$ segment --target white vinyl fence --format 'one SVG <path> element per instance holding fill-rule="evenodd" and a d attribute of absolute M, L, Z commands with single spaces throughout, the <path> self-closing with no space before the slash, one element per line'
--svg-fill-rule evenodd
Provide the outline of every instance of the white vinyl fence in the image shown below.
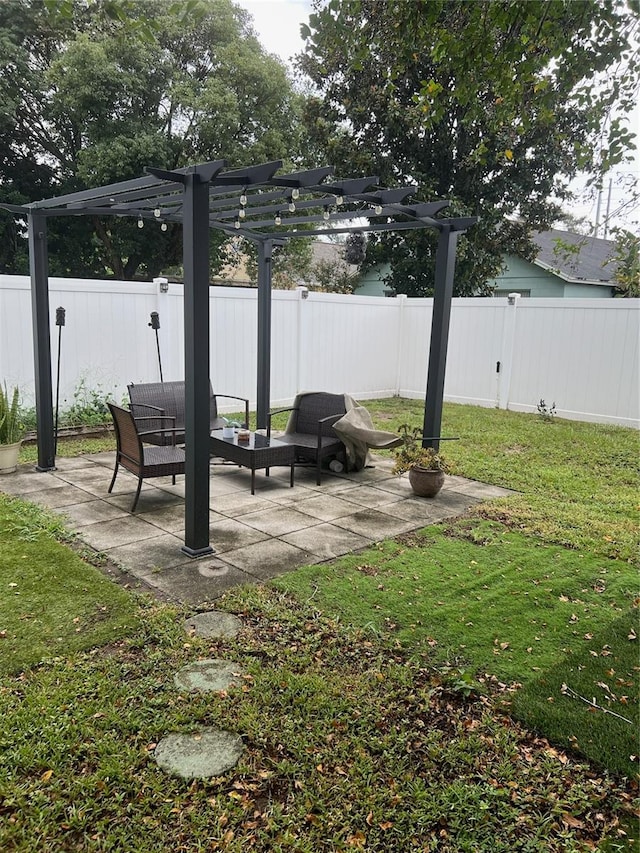
<path fill-rule="evenodd" d="M 459 298 L 453 300 L 444 398 L 450 401 L 534 412 L 540 399 L 554 404 L 560 417 L 638 427 L 640 423 L 640 300 L 534 299 Z M 300 390 L 344 391 L 361 400 L 397 395 L 417 399 L 425 396 L 432 303 L 431 299 L 356 297 L 299 291 L 273 292 L 272 325 L 271 406 L 288 405 Z M 164 380 L 184 378 L 182 285 L 172 284 L 162 293 L 159 284 L 51 278 L 50 283 L 51 337 L 54 390 L 60 351 L 60 408 L 67 408 L 79 386 L 122 399 L 130 382 L 160 380 L 155 333 L 149 326 L 151 310 L 159 313 L 160 329 L 158 333 Z M 212 287 L 210 298 L 211 337 L 210 370 L 214 390 L 256 399 L 257 295 L 254 289 Z M 30 287 L 28 276 L 0 276 L 0 381 L 19 385 L 27 403 L 34 402 L 34 376 Z M 66 308 L 66 326 L 55 327 L 56 307 Z"/>

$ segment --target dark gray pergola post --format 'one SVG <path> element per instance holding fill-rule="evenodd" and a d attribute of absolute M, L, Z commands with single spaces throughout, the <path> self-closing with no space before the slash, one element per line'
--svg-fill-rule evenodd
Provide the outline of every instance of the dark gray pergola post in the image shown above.
<path fill-rule="evenodd" d="M 47 471 L 55 468 L 55 444 L 53 414 L 48 280 L 47 228 L 45 216 L 30 212 L 28 216 L 28 231 L 32 310 L 35 380 L 38 456 L 37 471 Z"/>
<path fill-rule="evenodd" d="M 257 306 L 258 316 L 257 339 L 257 392 L 256 429 L 265 429 L 268 424 L 268 415 L 270 407 L 270 378 L 271 366 L 270 362 L 271 346 L 271 281 L 273 240 L 263 240 L 258 243 L 258 289 Z"/>
<path fill-rule="evenodd" d="M 443 224 L 440 228 L 436 257 L 434 294 L 424 419 L 422 446 L 438 449 L 441 429 L 447 351 L 456 254 L 457 237 L 460 232 L 452 230 L 450 224 Z"/>
<path fill-rule="evenodd" d="M 210 335 L 209 310 L 209 183 L 207 178 L 195 171 L 185 174 L 183 234 L 184 293 L 185 395 L 185 543 L 181 550 L 191 557 L 198 557 L 214 552 L 209 543 L 209 409 L 210 387 L 209 365 Z"/>

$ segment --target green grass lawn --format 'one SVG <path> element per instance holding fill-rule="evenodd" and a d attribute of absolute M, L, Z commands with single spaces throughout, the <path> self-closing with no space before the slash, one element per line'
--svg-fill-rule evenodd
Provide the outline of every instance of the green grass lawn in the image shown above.
<path fill-rule="evenodd" d="M 0 665 L 0 674 L 16 672 L 56 656 L 64 656 L 118 639 L 139 626 L 138 607 L 131 595 L 108 579 L 58 539 L 65 539 L 64 530 L 60 518 L 29 503 L 0 494 Z"/>
<path fill-rule="evenodd" d="M 444 446 L 455 473 L 515 489 L 516 495 L 477 506 L 469 515 L 325 565 L 303 568 L 266 587 L 232 591 L 219 606 L 242 615 L 248 629 L 234 642 L 187 641 L 179 626 L 185 611 L 151 603 L 113 585 L 61 543 L 53 517 L 2 498 L 0 578 L 5 587 L 0 663 L 7 675 L 0 689 L 0 849 L 23 851 L 247 851 L 474 851 L 617 851 L 637 849 L 631 814 L 637 744 L 638 650 L 637 625 L 638 435 L 634 431 L 465 406 L 445 405 L 443 433 L 461 438 Z M 242 734 L 247 749 L 236 771 L 218 780 L 189 784 L 165 777 L 152 762 L 153 744 L 169 730 L 191 731 L 200 724 L 232 728 Z M 206 656 L 232 657 L 244 673 L 242 687 L 211 696 L 180 695 L 171 679 L 179 665 Z M 366 403 L 377 425 L 394 431 L 403 422 L 421 423 L 421 402 L 394 399 Z M 110 438 L 60 444 L 59 453 L 94 452 L 113 446 Z M 23 459 L 35 458 L 34 448 L 24 448 Z"/>
<path fill-rule="evenodd" d="M 147 604 L 140 629 L 128 638 L 26 671 L 0 689 L 0 845 L 2 850 L 44 853 L 110 851 L 157 853 L 180 850 L 276 853 L 330 851 L 487 853 L 587 851 L 609 836 L 612 850 L 630 849 L 619 832 L 630 815 L 629 791 L 605 774 L 598 773 L 524 730 L 493 706 L 492 697 L 509 696 L 496 685 L 480 697 L 463 690 L 425 655 L 408 660 L 391 639 L 378 639 L 320 614 L 312 603 L 304 604 L 266 587 L 252 587 L 227 594 L 223 606 L 241 615 L 245 629 L 234 641 L 187 640 L 180 626 L 185 610 Z M 218 779 L 189 783 L 166 776 L 153 762 L 153 746 L 169 731 L 193 732 L 203 725 L 240 731 L 246 748 L 235 770 Z M 217 694 L 185 694 L 175 688 L 172 677 L 183 664 L 207 656 L 236 661 L 242 685 Z"/>
<path fill-rule="evenodd" d="M 638 640 L 626 638 L 639 633 L 637 611 L 638 484 L 639 444 L 635 430 L 565 421 L 545 422 L 537 416 L 449 404 L 445 409 L 443 434 L 461 437 L 445 447 L 456 473 L 518 490 L 516 495 L 477 506 L 470 516 L 358 555 L 351 555 L 329 566 L 312 566 L 278 580 L 278 586 L 304 598 L 312 594 L 317 605 L 355 625 L 394 634 L 409 651 L 429 646 L 441 660 L 452 662 L 472 673 L 483 672 L 523 685 L 513 709 L 534 729 L 546 734 L 550 706 L 557 708 L 553 730 L 557 743 L 582 753 L 600 766 L 631 775 L 636 773 L 638 702 Z M 622 692 L 597 686 L 604 682 L 593 662 L 604 650 L 594 646 L 594 636 L 614 639 L 613 626 L 622 613 L 626 615 L 625 643 L 618 647 L 621 668 L 632 683 Z M 558 684 L 553 695 L 541 674 L 552 668 L 578 670 L 581 686 L 600 705 L 634 721 L 629 725 L 560 692 Z M 421 404 L 396 400 L 368 404 L 375 422 L 395 431 L 402 422 L 420 424 Z"/>

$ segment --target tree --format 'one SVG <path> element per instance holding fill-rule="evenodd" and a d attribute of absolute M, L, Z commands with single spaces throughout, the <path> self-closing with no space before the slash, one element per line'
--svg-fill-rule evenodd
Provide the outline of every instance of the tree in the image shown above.
<path fill-rule="evenodd" d="M 640 237 L 624 229 L 615 229 L 615 248 L 612 260 L 616 265 L 614 279 L 616 290 L 616 296 L 627 297 L 640 297 Z"/>
<path fill-rule="evenodd" d="M 264 52 L 251 29 L 246 13 L 229 0 L 191 0 L 187 4 L 166 0 L 46 0 L 13 0 L 0 4 L 0 199 L 16 204 L 141 176 L 146 164 L 172 169 L 203 160 L 225 158 L 230 168 L 282 157 L 284 151 L 292 162 L 300 162 L 301 141 L 300 102 L 280 61 Z M 154 223 L 147 222 L 142 233 L 134 220 L 111 217 L 63 217 L 49 220 L 50 270 L 54 274 L 131 278 L 139 274 L 150 277 L 181 261 L 181 228 L 171 224 L 165 233 Z M 2 216 L 5 240 L 0 251 L 0 270 L 16 272 L 25 268 L 24 231 Z M 214 231 L 211 239 L 213 271 L 223 263 L 219 248 L 225 237 Z"/>
<path fill-rule="evenodd" d="M 464 0 L 418 0 L 410 3 L 369 0 L 333 0 L 323 5 L 318 1 L 306 32 L 306 50 L 298 62 L 319 90 L 319 96 L 306 107 L 306 120 L 317 145 L 323 144 L 332 159 L 351 173 L 379 175 L 383 184 L 414 183 L 422 187 L 420 200 L 451 199 L 450 215 L 479 215 L 480 221 L 459 243 L 455 292 L 460 295 L 488 292 L 487 282 L 499 273 L 504 254 L 516 253 L 530 259 L 535 255 L 530 232 L 547 228 L 558 217 L 561 202 L 569 197 L 569 180 L 581 170 L 598 176 L 623 157 L 633 138 L 619 114 L 629 110 L 638 84 L 638 17 L 619 0 L 499 0 L 471 2 Z M 388 261 L 392 270 L 387 282 L 398 292 L 428 296 L 432 291 L 435 238 L 431 231 L 417 231 L 369 240 L 368 263 Z M 606 73 L 607 86 L 599 84 Z"/>

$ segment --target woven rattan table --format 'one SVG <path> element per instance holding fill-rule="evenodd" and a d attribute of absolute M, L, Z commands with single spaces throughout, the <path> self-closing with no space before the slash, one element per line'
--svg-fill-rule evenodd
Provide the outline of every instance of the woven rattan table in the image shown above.
<path fill-rule="evenodd" d="M 238 441 L 237 431 L 232 438 L 223 438 L 223 430 L 213 430 L 210 437 L 210 454 L 236 463 L 251 470 L 251 495 L 255 494 L 255 471 L 259 469 L 267 469 L 267 477 L 269 467 L 290 466 L 290 487 L 294 486 L 294 471 L 295 447 L 273 438 L 251 432 L 248 441 L 242 442 Z"/>

